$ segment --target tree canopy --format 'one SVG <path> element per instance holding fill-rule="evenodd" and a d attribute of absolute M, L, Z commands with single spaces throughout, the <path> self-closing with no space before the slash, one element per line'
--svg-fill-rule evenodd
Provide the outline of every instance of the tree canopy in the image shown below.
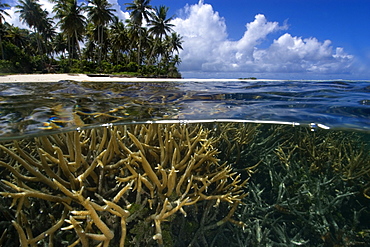
<path fill-rule="evenodd" d="M 106 0 L 87 0 L 83 2 L 75 0 L 48 0 L 55 4 L 52 13 L 48 13 L 37 0 L 18 0 L 17 10 L 21 22 L 27 25 L 30 29 L 23 29 L 5 22 L 5 17 L 10 15 L 6 12 L 10 5 L 0 3 L 0 44 L 1 50 L 0 73 L 44 73 L 49 72 L 70 73 L 119 73 L 144 76 L 180 77 L 177 67 L 180 62 L 179 52 L 182 48 L 182 37 L 177 33 L 173 31 L 172 17 L 168 17 L 168 6 L 150 6 L 150 0 L 135 0 L 125 4 L 126 9 L 130 14 L 130 18 L 125 20 L 119 19 L 113 6 Z"/>

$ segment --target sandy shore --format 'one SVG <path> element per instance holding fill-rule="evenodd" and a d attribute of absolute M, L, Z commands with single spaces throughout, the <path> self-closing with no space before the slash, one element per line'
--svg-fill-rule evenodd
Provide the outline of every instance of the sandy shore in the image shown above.
<path fill-rule="evenodd" d="M 193 80 L 202 81 L 238 81 L 238 79 L 179 79 L 175 79 L 153 78 L 129 78 L 110 76 L 96 76 L 92 77 L 85 74 L 24 74 L 20 75 L 12 75 L 0 76 L 0 83 L 28 82 L 56 82 L 65 80 L 69 80 L 81 82 L 96 82 L 105 81 L 118 82 L 116 81 L 129 82 L 151 81 L 155 82 L 172 81 L 195 81 Z"/>

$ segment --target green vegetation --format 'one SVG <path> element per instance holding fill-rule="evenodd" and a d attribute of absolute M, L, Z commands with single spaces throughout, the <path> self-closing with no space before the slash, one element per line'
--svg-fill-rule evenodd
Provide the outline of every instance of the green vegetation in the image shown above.
<path fill-rule="evenodd" d="M 6 11 L 9 5 L 0 3 L 0 73 L 93 73 L 126 74 L 130 76 L 181 77 L 176 66 L 181 62 L 178 54 L 182 46 L 182 37 L 173 30 L 172 17 L 167 17 L 168 6 L 151 7 L 150 0 L 135 0 L 131 3 L 126 3 L 126 8 L 130 13 L 130 18 L 123 22 L 115 15 L 115 11 L 107 0 L 90 0 L 82 3 L 76 0 L 51 0 L 55 5 L 53 10 L 55 14 L 54 18 L 50 18 L 48 13 L 37 0 L 19 0 L 17 7 L 22 22 L 29 26 L 30 30 L 20 28 L 5 22 L 5 16 L 10 16 Z"/>
<path fill-rule="evenodd" d="M 255 77 L 250 77 L 246 78 L 239 78 L 239 80 L 257 80 L 257 78 Z"/>

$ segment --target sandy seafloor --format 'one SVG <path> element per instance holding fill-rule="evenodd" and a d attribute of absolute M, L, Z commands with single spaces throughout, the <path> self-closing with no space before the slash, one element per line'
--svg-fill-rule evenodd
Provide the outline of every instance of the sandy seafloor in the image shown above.
<path fill-rule="evenodd" d="M 155 82 L 176 81 L 238 81 L 242 79 L 196 79 L 192 78 L 180 79 L 158 78 L 144 78 L 130 77 L 108 76 L 89 76 L 85 74 L 16 74 L 10 75 L 0 76 L 0 83 L 30 82 L 57 82 L 65 80 L 75 81 L 80 82 L 104 82 L 102 81 L 109 82 L 138 82 L 151 81 Z M 263 81 L 260 79 L 258 80 L 252 80 L 255 81 Z"/>

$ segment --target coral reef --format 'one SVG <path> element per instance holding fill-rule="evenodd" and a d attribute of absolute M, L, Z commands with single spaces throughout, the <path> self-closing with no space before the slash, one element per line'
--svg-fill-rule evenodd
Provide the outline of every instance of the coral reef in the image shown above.
<path fill-rule="evenodd" d="M 227 222 L 243 225 L 231 218 L 242 200 L 247 194 L 245 190 L 247 179 L 241 179 L 241 175 L 233 170 L 232 166 L 226 163 L 221 163 L 217 157 L 219 152 L 215 145 L 219 140 L 211 135 L 211 131 L 202 125 L 138 124 L 136 125 L 110 126 L 63 133 L 4 143 L 0 144 L 0 158 L 1 194 L 5 201 L 2 205 L 5 213 L 6 220 L 18 233 L 20 246 L 33 246 L 43 243 L 49 245 L 87 246 L 96 245 L 100 246 L 151 245 L 155 243 L 172 245 L 171 233 L 165 230 L 167 222 L 175 220 L 181 222 L 179 215 L 186 217 L 189 209 L 196 210 L 197 214 L 190 213 L 190 218 L 199 215 L 203 217 L 197 225 L 197 234 L 191 237 L 193 242 L 197 242 L 205 231 L 213 229 Z M 12 241 L 5 229 L 1 241 L 8 244 Z M 212 220 L 206 217 L 212 215 Z"/>
<path fill-rule="evenodd" d="M 0 146 L 0 193 L 2 197 L 0 223 L 0 245 L 13 246 L 159 246 L 341 246 L 366 246 L 370 240 L 370 210 L 369 206 L 370 190 L 370 137 L 368 133 L 316 129 L 312 132 L 309 128 L 267 124 L 221 123 L 201 124 L 135 124 L 90 128 L 21 140 L 4 142 Z"/>
<path fill-rule="evenodd" d="M 236 212 L 244 223 L 243 230 L 231 227 L 238 234 L 235 238 L 239 246 L 294 246 L 298 245 L 309 246 L 367 246 L 370 239 L 370 212 L 367 192 L 369 187 L 370 169 L 369 135 L 362 133 L 348 132 L 336 130 L 320 130 L 312 131 L 306 128 L 276 125 L 266 125 L 259 127 L 259 133 L 254 140 L 255 147 L 246 147 L 241 159 L 248 160 L 261 160 L 258 170 L 251 178 L 248 186 L 249 196 L 243 200 L 245 204 L 241 210 Z"/>

